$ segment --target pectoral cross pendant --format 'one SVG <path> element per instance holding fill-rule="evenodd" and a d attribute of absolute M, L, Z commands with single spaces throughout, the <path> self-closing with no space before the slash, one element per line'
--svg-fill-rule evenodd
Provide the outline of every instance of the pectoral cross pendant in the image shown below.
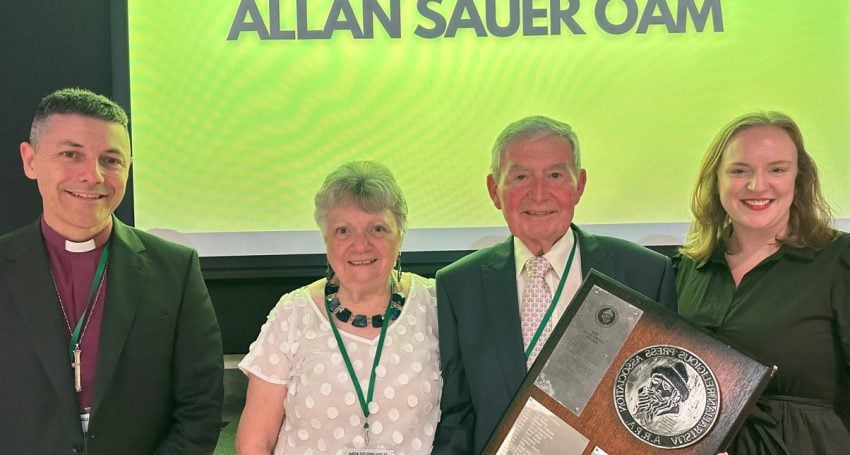
<path fill-rule="evenodd" d="M 74 374 L 75 388 L 76 392 L 81 392 L 82 389 L 81 384 L 81 370 L 82 366 L 81 361 L 81 351 L 79 348 L 79 344 L 76 344 L 74 350 L 72 351 L 74 359 L 71 365 L 74 370 Z"/>

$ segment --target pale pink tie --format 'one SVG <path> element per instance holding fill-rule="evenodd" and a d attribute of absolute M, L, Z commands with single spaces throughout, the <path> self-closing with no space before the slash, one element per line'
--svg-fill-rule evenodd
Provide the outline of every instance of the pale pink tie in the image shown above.
<path fill-rule="evenodd" d="M 521 322 L 524 346 L 527 349 L 551 302 L 552 294 L 544 278 L 551 266 L 544 257 L 533 257 L 526 262 L 525 270 L 529 277 L 525 285 L 522 302 Z M 552 324 L 550 319 L 543 331 L 527 361 L 527 367 L 530 368 L 552 330 Z"/>

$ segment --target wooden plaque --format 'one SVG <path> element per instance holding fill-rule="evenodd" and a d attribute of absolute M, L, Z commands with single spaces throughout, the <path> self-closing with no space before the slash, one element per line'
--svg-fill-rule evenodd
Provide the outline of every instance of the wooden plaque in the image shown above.
<path fill-rule="evenodd" d="M 715 454 L 724 450 L 777 369 L 763 364 L 712 337 L 683 318 L 624 285 L 592 269 L 547 341 L 483 453 L 512 455 L 548 453 L 585 455 L 644 454 Z"/>

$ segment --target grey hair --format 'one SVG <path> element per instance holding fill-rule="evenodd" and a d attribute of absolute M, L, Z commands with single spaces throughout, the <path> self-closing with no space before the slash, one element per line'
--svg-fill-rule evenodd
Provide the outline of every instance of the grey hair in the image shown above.
<path fill-rule="evenodd" d="M 544 116 L 537 115 L 524 118 L 510 124 L 499 134 L 491 151 L 491 167 L 490 171 L 494 177 L 499 178 L 501 157 L 510 144 L 518 140 L 537 140 L 552 135 L 563 137 L 572 145 L 574 160 L 575 172 L 581 169 L 581 162 L 579 144 L 577 135 L 570 125 Z"/>
<path fill-rule="evenodd" d="M 34 115 L 30 132 L 30 143 L 35 145 L 43 131 L 47 119 L 54 114 L 75 114 L 120 124 L 127 130 L 129 120 L 125 110 L 109 98 L 86 89 L 78 88 L 62 88 L 51 93 L 42 99 Z"/>
<path fill-rule="evenodd" d="M 390 210 L 402 234 L 406 232 L 408 207 L 400 188 L 390 170 L 383 164 L 372 161 L 352 161 L 342 165 L 327 175 L 322 185 L 314 198 L 314 218 L 322 233 L 326 235 L 326 219 L 328 212 L 337 207 L 353 201 L 362 209 L 367 212 L 374 213 Z"/>

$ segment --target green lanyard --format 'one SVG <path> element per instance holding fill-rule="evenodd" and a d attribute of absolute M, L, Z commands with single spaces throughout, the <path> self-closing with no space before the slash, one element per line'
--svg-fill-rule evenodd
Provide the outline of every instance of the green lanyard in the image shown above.
<path fill-rule="evenodd" d="M 576 235 L 573 232 L 574 242 L 556 292 L 545 314 L 527 348 L 525 352 L 525 358 L 528 360 L 545 328 L 549 321 L 559 300 L 574 258 L 578 242 Z"/>
<path fill-rule="evenodd" d="M 94 308 L 94 301 L 96 298 L 96 292 L 103 278 L 108 260 L 111 243 L 108 242 L 104 248 L 99 261 L 89 292 L 86 306 L 78 321 L 70 339 L 68 349 L 69 355 L 72 362 L 74 361 L 74 351 L 79 341 L 84 321 L 91 318 L 90 309 Z"/>
<path fill-rule="evenodd" d="M 339 330 L 333 321 L 330 309 L 325 305 L 327 316 L 342 356 L 355 389 L 360 406 L 366 420 L 363 427 L 366 432 L 366 442 L 368 445 L 368 430 L 369 428 L 368 419 L 370 412 L 367 405 L 372 401 L 376 379 L 376 370 L 381 357 L 387 329 L 390 321 L 389 314 L 392 307 L 392 286 L 390 286 L 390 296 L 384 316 L 375 356 L 371 371 L 368 395 L 364 398 L 363 392 L 349 356 L 340 335 Z"/>

